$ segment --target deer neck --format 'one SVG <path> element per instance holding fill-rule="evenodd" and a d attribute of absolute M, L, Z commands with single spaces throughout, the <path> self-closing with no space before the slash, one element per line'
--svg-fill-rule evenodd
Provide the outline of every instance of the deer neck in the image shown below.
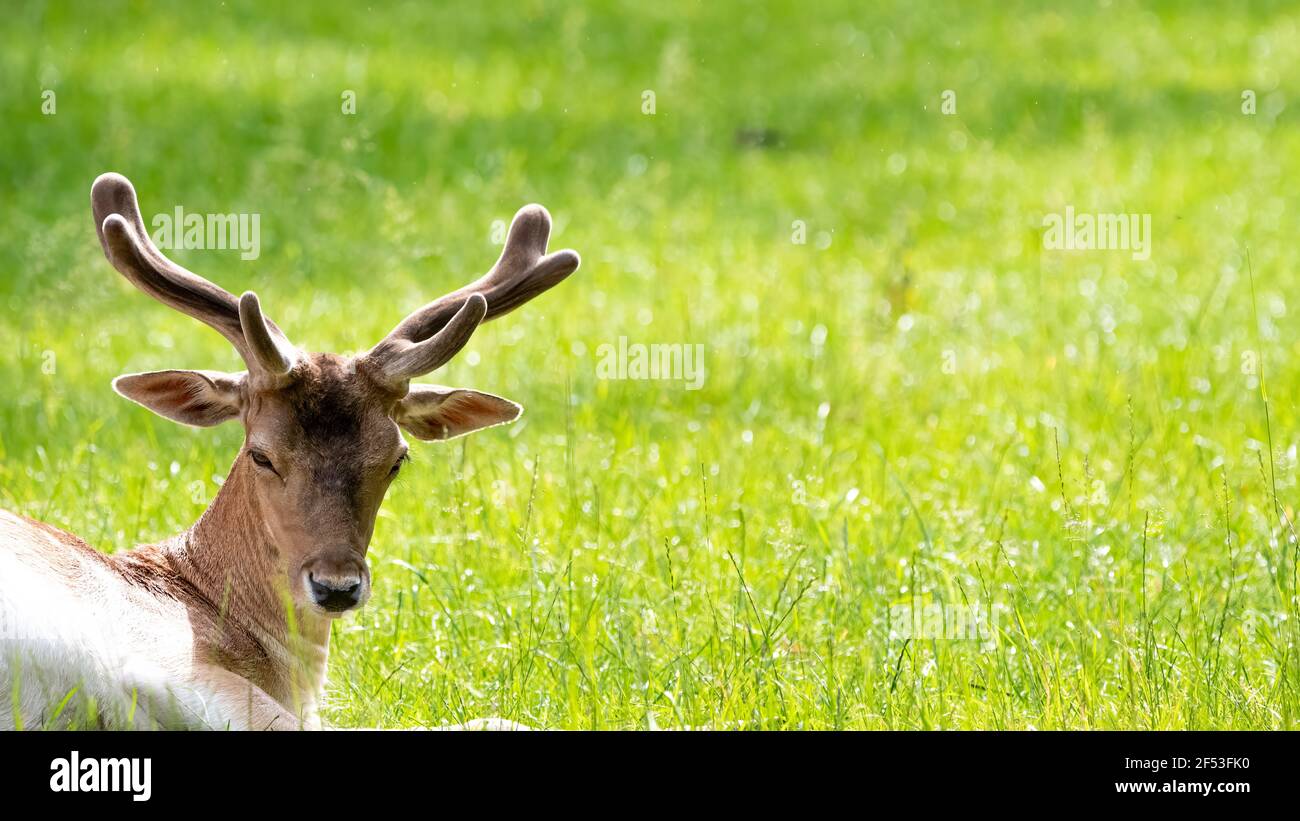
<path fill-rule="evenodd" d="M 245 459 L 235 462 L 217 496 L 195 525 L 178 538 L 176 557 L 182 575 L 194 586 L 217 613 L 218 629 L 212 648 L 220 663 L 251 679 L 288 708 L 313 705 L 324 680 L 330 630 L 329 620 L 292 603 L 279 553 L 253 490 L 254 479 Z"/>

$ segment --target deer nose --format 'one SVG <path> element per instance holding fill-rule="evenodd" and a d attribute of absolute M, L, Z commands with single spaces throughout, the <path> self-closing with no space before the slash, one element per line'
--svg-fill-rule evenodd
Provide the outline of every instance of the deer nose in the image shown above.
<path fill-rule="evenodd" d="M 329 612 L 341 612 L 356 606 L 360 601 L 362 590 L 362 578 L 357 574 L 350 574 L 338 577 L 317 578 L 313 573 L 309 572 L 308 577 L 309 586 L 314 602 Z"/>

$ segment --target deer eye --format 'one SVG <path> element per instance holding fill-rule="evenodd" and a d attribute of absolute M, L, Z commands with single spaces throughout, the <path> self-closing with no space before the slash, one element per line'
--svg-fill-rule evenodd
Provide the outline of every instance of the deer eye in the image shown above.
<path fill-rule="evenodd" d="M 249 455 L 253 462 L 260 468 L 276 472 L 274 465 L 266 455 L 259 451 L 254 450 L 250 450 Z"/>
<path fill-rule="evenodd" d="M 391 477 L 396 476 L 405 462 L 409 461 L 409 454 L 404 453 L 395 463 L 391 469 L 389 475 Z"/>

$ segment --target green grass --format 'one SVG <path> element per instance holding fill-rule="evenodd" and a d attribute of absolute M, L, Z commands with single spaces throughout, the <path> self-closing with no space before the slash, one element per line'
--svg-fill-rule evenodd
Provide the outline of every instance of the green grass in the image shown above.
<path fill-rule="evenodd" d="M 496 256 L 490 228 L 529 200 L 545 203 L 557 219 L 552 246 L 579 249 L 584 267 L 559 289 L 481 332 L 437 381 L 505 394 L 528 408 L 521 422 L 442 447 L 415 444 L 415 463 L 388 495 L 372 545 L 373 603 L 334 630 L 327 721 L 344 726 L 413 726 L 495 715 L 559 729 L 702 725 L 766 728 L 1295 728 L 1300 721 L 1300 645 L 1295 520 L 1300 336 L 1295 332 L 1300 134 L 1293 79 L 1300 75 L 1300 11 L 1284 3 L 1072 3 L 1061 12 L 1028 3 L 600 4 L 584 9 L 535 3 L 405 4 L 393 15 L 344 3 L 282 11 L 240 0 L 197 14 L 138 4 L 20 3 L 0 33 L 0 350 L 0 504 L 68 529 L 109 551 L 183 530 L 203 511 L 240 444 L 239 429 L 183 430 L 114 396 L 108 383 L 117 373 L 169 367 L 238 369 L 223 339 L 134 291 L 104 262 L 90 220 L 89 183 L 105 169 L 132 177 L 147 215 L 172 210 L 261 213 L 261 259 L 220 251 L 175 251 L 176 259 L 235 292 L 255 287 L 268 311 L 305 349 L 347 351 L 368 347 L 411 308 L 479 274 Z M 1153 254 L 1044 251 L 1041 217 L 1065 209 L 1152 214 Z M 708 375 L 700 391 L 673 382 L 598 380 L 595 349 L 618 340 L 704 344 Z M 993 642 L 889 639 L 890 605 L 990 603 L 1004 610 Z M 957 114 L 939 113 L 942 90 L 957 91 Z M 57 92 L 57 114 L 41 115 L 41 90 Z M 343 90 L 357 92 L 357 115 L 340 114 Z M 1257 114 L 1241 113 L 1242 89 L 1257 92 Z M 656 92 L 656 114 L 641 113 L 643 90 Z M 791 242 L 793 221 L 806 223 L 808 243 Z"/>

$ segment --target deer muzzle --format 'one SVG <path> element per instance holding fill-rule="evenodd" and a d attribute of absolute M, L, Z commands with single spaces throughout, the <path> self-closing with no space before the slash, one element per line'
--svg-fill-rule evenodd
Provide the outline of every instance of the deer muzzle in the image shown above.
<path fill-rule="evenodd" d="M 363 605 L 370 595 L 369 571 L 364 560 L 349 551 L 345 555 L 327 554 L 319 556 L 305 564 L 302 573 L 302 582 L 311 602 L 328 614 L 341 614 Z"/>

